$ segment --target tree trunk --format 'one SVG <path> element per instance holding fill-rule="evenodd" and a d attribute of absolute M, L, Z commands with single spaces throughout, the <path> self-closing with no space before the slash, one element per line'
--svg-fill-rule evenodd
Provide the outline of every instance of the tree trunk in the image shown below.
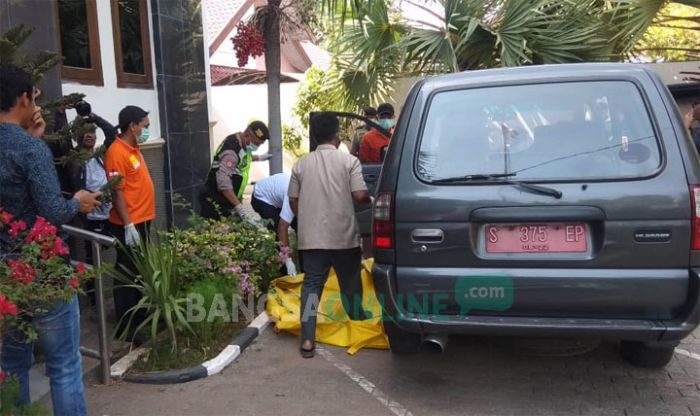
<path fill-rule="evenodd" d="M 268 5 L 271 9 L 265 27 L 263 35 L 265 40 L 265 61 L 267 81 L 268 107 L 268 125 L 270 132 L 270 136 L 269 151 L 271 155 L 270 164 L 270 175 L 283 172 L 282 155 L 281 118 L 280 93 L 281 51 L 280 38 L 280 22 L 279 17 L 281 0 L 268 0 Z"/>

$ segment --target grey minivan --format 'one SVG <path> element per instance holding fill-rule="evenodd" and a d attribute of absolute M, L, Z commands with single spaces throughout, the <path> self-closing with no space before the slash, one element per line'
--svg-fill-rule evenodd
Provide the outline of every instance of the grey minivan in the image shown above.
<path fill-rule="evenodd" d="M 699 292 L 700 250 L 700 172 L 697 153 L 669 91 L 651 70 L 632 64 L 572 64 L 475 71 L 429 78 L 416 83 L 407 97 L 381 171 L 373 210 L 374 284 L 385 311 L 384 324 L 394 353 L 416 352 L 425 340 L 453 333 L 549 337 L 588 337 L 620 340 L 621 352 L 634 364 L 651 367 L 664 366 L 672 357 L 675 345 L 696 328 L 700 320 Z"/>

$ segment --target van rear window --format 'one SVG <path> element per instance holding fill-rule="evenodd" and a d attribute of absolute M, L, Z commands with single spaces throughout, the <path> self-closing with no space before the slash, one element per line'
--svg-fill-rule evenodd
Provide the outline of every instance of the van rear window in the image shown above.
<path fill-rule="evenodd" d="M 433 181 L 472 175 L 510 175 L 517 179 L 562 180 L 602 178 L 639 177 L 653 173 L 661 165 L 661 152 L 647 111 L 639 91 L 633 83 L 624 81 L 599 81 L 538 84 L 484 88 L 439 92 L 432 98 L 422 132 L 416 164 L 417 173 L 423 180 Z"/>

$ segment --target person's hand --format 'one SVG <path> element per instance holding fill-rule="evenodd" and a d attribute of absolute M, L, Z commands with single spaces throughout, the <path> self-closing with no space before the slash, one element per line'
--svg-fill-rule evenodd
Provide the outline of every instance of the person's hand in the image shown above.
<path fill-rule="evenodd" d="M 684 117 L 684 121 L 686 128 L 690 128 L 694 120 L 694 112 L 692 108 L 691 110 L 686 113 Z"/>
<path fill-rule="evenodd" d="M 256 225 L 257 227 L 257 224 L 253 217 L 244 210 L 242 203 L 233 208 L 230 213 L 237 216 L 242 220 L 252 225 Z"/>
<path fill-rule="evenodd" d="M 231 210 L 231 214 L 234 215 L 238 216 L 239 218 L 244 219 L 246 218 L 246 214 L 243 208 L 243 207 L 242 203 L 241 203 L 237 205 Z"/>
<path fill-rule="evenodd" d="M 72 197 L 79 201 L 79 211 L 82 213 L 92 213 L 96 208 L 101 206 L 99 199 L 102 194 L 101 192 L 97 192 L 93 193 L 85 190 L 80 190 Z"/>
<path fill-rule="evenodd" d="M 259 161 L 266 161 L 268 160 L 273 156 L 269 153 L 264 153 L 266 154 L 258 155 L 257 157 Z"/>
<path fill-rule="evenodd" d="M 287 258 L 285 262 L 285 266 L 287 270 L 288 275 L 291 277 L 296 277 L 297 273 L 296 267 L 292 259 L 291 258 Z"/>
<path fill-rule="evenodd" d="M 33 136 L 38 138 L 42 138 L 44 136 L 46 128 L 46 123 L 43 117 L 42 111 L 41 107 L 37 106 L 34 113 L 31 121 L 31 125 L 27 128 L 27 132 Z"/>
<path fill-rule="evenodd" d="M 124 226 L 125 235 L 125 239 L 126 245 L 130 247 L 134 247 L 138 246 L 141 242 L 141 237 L 133 223 L 131 223 Z"/>

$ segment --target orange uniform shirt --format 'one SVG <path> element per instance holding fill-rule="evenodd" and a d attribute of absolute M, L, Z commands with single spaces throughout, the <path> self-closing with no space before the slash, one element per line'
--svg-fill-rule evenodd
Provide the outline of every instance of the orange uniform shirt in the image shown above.
<path fill-rule="evenodd" d="M 390 139 L 375 129 L 372 129 L 362 137 L 359 150 L 359 158 L 362 163 L 382 163 L 381 156 L 381 149 L 385 146 L 389 146 Z"/>
<path fill-rule="evenodd" d="M 132 223 L 138 224 L 155 219 L 155 190 L 147 166 L 138 146 L 134 147 L 117 138 L 107 150 L 104 163 L 108 181 L 119 175 L 123 178 L 116 188 L 122 191 Z M 109 221 L 115 224 L 124 225 L 123 221 L 117 212 L 114 206 L 110 213 Z"/>

